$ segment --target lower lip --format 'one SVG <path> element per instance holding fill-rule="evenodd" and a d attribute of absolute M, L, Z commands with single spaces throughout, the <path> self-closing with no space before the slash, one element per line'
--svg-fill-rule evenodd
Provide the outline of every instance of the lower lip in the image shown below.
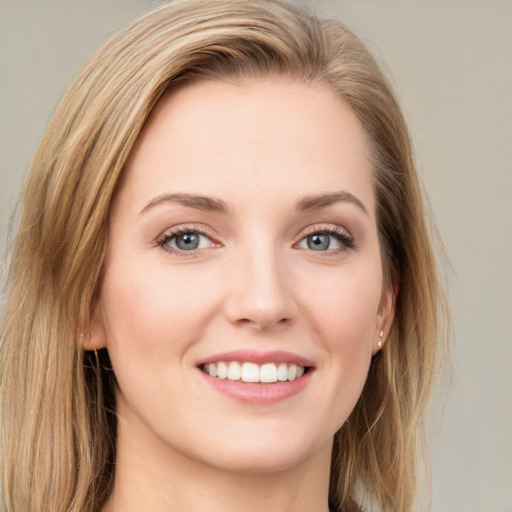
<path fill-rule="evenodd" d="M 313 370 L 311 369 L 301 377 L 292 381 L 279 382 L 273 383 L 248 383 L 241 381 L 234 381 L 227 379 L 220 379 L 213 377 L 198 369 L 207 383 L 217 391 L 238 401 L 255 404 L 265 404 L 272 403 L 284 400 L 298 394 L 303 390 L 310 380 Z"/>

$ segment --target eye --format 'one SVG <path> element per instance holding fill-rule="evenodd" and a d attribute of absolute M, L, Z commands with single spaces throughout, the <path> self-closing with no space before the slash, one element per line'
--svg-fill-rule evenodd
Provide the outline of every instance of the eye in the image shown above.
<path fill-rule="evenodd" d="M 309 234 L 302 239 L 297 246 L 301 248 L 319 252 L 334 251 L 336 252 L 341 251 L 347 248 L 353 248 L 355 244 L 351 235 L 339 229 L 322 229 Z"/>
<path fill-rule="evenodd" d="M 173 253 L 191 252 L 215 246 L 215 244 L 206 234 L 196 229 L 181 228 L 164 234 L 157 242 L 158 246 L 162 247 L 163 249 Z"/>

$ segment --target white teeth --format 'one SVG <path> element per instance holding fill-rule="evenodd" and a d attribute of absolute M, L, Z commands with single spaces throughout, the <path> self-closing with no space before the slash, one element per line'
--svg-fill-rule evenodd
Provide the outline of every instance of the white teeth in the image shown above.
<path fill-rule="evenodd" d="M 226 363 L 222 362 L 218 362 L 220 363 L 217 363 L 217 371 L 218 375 L 217 375 L 219 379 L 225 379 L 227 376 L 227 367 Z"/>
<path fill-rule="evenodd" d="M 233 362 L 229 362 L 228 366 L 227 377 L 228 380 L 240 380 L 241 374 L 240 364 L 238 362 L 232 361 Z"/>
<path fill-rule="evenodd" d="M 241 380 L 245 382 L 259 382 L 260 377 L 260 373 L 258 365 L 254 363 L 245 362 L 242 366 L 241 376 Z"/>
<path fill-rule="evenodd" d="M 242 363 L 235 361 L 226 362 L 222 361 L 216 363 L 206 364 L 202 366 L 203 371 L 213 377 L 235 381 L 240 381 L 251 383 L 258 383 L 256 382 L 269 383 L 292 381 L 304 376 L 305 368 L 296 364 L 278 363 L 267 363 L 260 365 L 249 362 Z"/>
<path fill-rule="evenodd" d="M 288 371 L 287 364 L 285 363 L 280 363 L 277 369 L 277 379 L 280 381 L 284 381 L 288 380 Z"/>
<path fill-rule="evenodd" d="M 268 363 L 262 365 L 260 369 L 260 381 L 268 383 L 275 382 L 277 381 L 277 369 L 275 363 Z"/>

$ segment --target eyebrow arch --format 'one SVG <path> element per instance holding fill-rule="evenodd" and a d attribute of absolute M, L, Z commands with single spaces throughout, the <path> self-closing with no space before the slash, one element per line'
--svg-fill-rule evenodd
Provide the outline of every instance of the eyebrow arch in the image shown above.
<path fill-rule="evenodd" d="M 301 199 L 296 205 L 296 211 L 309 211 L 317 209 L 325 208 L 339 202 L 348 202 L 355 205 L 367 215 L 369 215 L 367 209 L 361 201 L 351 193 L 343 191 L 333 193 L 313 195 L 314 196 L 307 196 Z"/>
<path fill-rule="evenodd" d="M 170 194 L 163 194 L 154 198 L 141 210 L 140 214 L 144 213 L 158 205 L 167 202 L 175 202 L 184 206 L 206 211 L 221 213 L 227 213 L 229 209 L 226 203 L 220 199 L 191 194 L 179 193 L 174 193 Z"/>

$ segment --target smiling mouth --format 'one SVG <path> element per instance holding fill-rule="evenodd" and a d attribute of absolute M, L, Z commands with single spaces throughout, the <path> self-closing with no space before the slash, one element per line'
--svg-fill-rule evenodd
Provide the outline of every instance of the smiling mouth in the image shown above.
<path fill-rule="evenodd" d="M 258 364 L 250 362 L 224 361 L 200 365 L 200 369 L 211 377 L 223 380 L 223 379 L 250 383 L 272 383 L 292 381 L 299 379 L 309 370 L 309 367 L 302 366 L 291 363 L 272 363 Z"/>

